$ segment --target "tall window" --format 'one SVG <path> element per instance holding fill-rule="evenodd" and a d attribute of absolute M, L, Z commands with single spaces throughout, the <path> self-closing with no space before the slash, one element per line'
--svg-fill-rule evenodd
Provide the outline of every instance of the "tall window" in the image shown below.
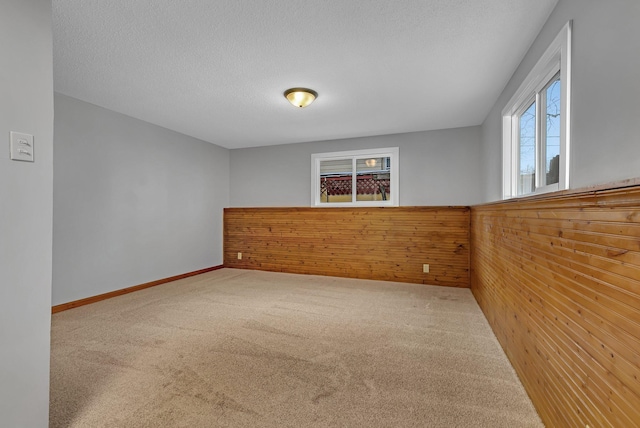
<path fill-rule="evenodd" d="M 312 155 L 312 206 L 398 206 L 398 148 L 386 148 L 354 151 L 316 154 Z"/>
<path fill-rule="evenodd" d="M 569 188 L 569 171 L 570 65 L 570 47 L 571 23 L 568 22 L 525 80 L 503 111 L 503 197 L 508 198 Z"/>

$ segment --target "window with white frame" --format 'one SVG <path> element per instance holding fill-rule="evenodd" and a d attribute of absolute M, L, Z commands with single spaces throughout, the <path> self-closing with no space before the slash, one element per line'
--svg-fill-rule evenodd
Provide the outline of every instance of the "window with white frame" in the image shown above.
<path fill-rule="evenodd" d="M 571 22 L 568 22 L 557 36 L 519 88 L 502 112 L 503 122 L 503 195 L 504 199 L 538 193 L 543 193 L 569 188 L 570 101 L 571 51 Z"/>
<path fill-rule="evenodd" d="M 398 180 L 398 161 L 399 151 L 397 147 L 391 148 L 312 154 L 312 177 L 311 184 L 312 206 L 339 206 L 398 206 L 399 199 L 398 194 L 399 185 Z"/>

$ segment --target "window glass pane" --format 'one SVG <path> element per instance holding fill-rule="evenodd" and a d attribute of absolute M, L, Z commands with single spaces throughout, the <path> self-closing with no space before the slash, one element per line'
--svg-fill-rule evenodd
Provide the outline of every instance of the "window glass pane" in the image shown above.
<path fill-rule="evenodd" d="M 546 184 L 554 184 L 559 182 L 560 135 L 561 106 L 560 103 L 561 96 L 560 91 L 561 87 L 559 75 L 553 80 L 552 80 L 545 90 L 546 108 L 546 138 L 544 150 L 545 154 L 545 162 Z"/>
<path fill-rule="evenodd" d="M 356 159 L 356 187 L 357 191 L 356 196 L 356 201 L 386 201 L 390 199 L 390 157 L 379 157 L 377 158 L 370 158 Z"/>
<path fill-rule="evenodd" d="M 311 204 L 317 206 L 398 206 L 398 147 L 386 148 L 317 154 L 312 155 L 312 193 Z"/>
<path fill-rule="evenodd" d="M 522 82 L 502 111 L 503 174 L 502 179 L 503 199 L 538 193 L 546 193 L 570 188 L 570 168 L 569 159 L 572 127 L 570 123 L 571 98 L 570 72 L 571 68 L 571 41 L 572 25 L 570 20 L 563 27 Z"/>
<path fill-rule="evenodd" d="M 520 131 L 519 138 L 519 156 L 518 179 L 518 195 L 530 193 L 535 190 L 535 175 L 536 155 L 535 140 L 536 118 L 536 104 L 534 101 L 525 112 L 519 117 L 519 127 Z"/>
<path fill-rule="evenodd" d="M 320 203 L 338 203 L 343 202 L 352 203 L 352 159 L 341 159 L 337 160 L 320 160 Z"/>

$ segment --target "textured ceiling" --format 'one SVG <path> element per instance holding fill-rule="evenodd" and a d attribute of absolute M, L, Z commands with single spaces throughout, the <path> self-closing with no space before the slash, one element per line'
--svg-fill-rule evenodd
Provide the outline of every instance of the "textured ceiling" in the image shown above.
<path fill-rule="evenodd" d="M 558 0 L 182 0 L 53 0 L 54 52 L 54 88 L 58 92 L 228 148 L 236 148 L 386 134 L 477 125 L 482 122 Z M 319 92 L 319 98 L 306 109 L 293 108 L 282 95 L 288 87 L 307 86 Z"/>

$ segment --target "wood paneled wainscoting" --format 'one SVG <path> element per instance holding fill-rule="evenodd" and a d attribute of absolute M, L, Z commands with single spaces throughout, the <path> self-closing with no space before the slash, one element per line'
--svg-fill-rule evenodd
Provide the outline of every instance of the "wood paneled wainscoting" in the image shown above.
<path fill-rule="evenodd" d="M 545 423 L 554 427 L 625 427 L 640 426 L 640 185 L 624 188 L 557 194 L 550 196 L 471 207 L 471 287 L 475 296 Z"/>
<path fill-rule="evenodd" d="M 385 207 L 381 208 L 227 208 L 224 212 L 224 263 L 225 267 L 394 281 L 461 287 L 469 287 L 469 207 Z M 423 264 L 429 264 L 429 273 L 423 272 Z M 238 259 L 238 253 L 242 253 L 242 259 Z"/>

